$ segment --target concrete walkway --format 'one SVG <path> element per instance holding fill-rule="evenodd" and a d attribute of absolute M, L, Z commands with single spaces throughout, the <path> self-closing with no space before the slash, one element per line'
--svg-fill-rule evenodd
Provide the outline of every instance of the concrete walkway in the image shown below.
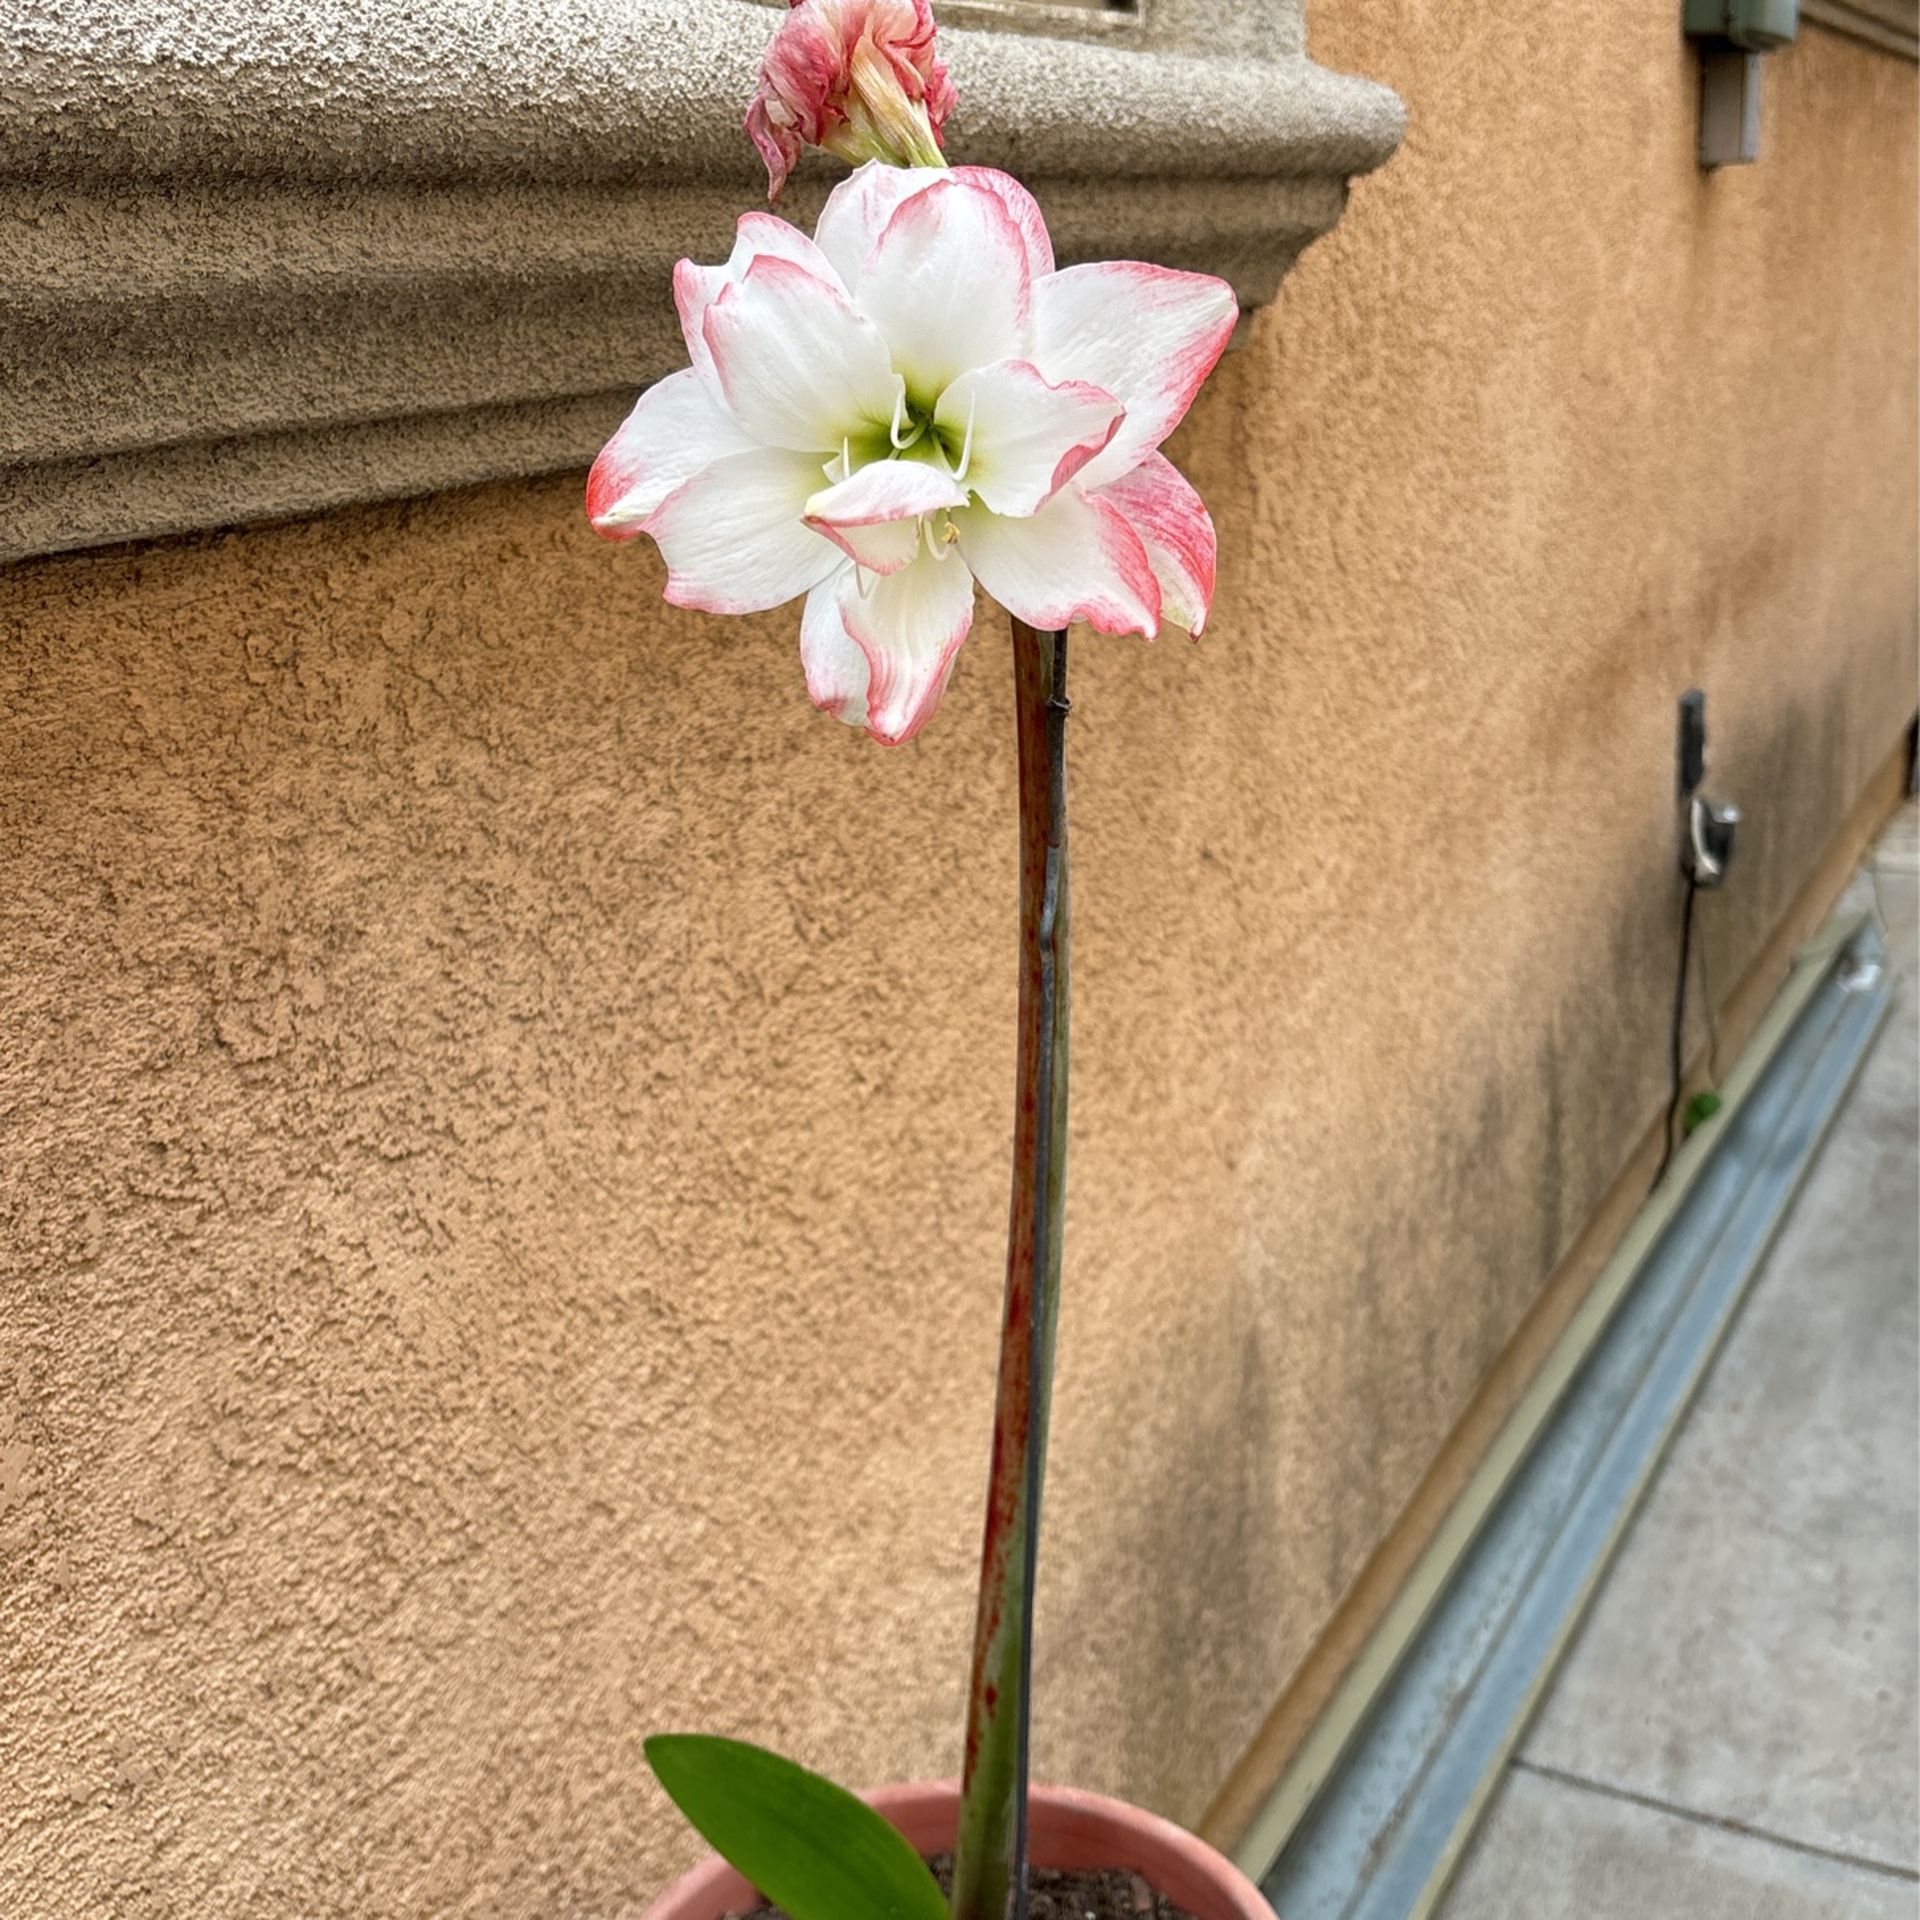
<path fill-rule="evenodd" d="M 1882 912 L 1900 985 L 1894 1009 L 1495 1802 L 1442 1909 L 1443 1920 L 1914 1920 L 1920 1913 L 1920 1067 L 1920 830 L 1910 805 L 1884 833 L 1849 897 Z"/>

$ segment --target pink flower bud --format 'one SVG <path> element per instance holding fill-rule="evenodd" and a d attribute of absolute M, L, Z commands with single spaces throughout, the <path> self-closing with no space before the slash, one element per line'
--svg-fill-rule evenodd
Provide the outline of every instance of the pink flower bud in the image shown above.
<path fill-rule="evenodd" d="M 804 146 L 818 146 L 854 164 L 875 159 L 902 166 L 942 166 L 941 129 L 957 98 L 949 73 L 935 53 L 935 25 L 929 0 L 792 0 L 763 61 L 760 85 L 746 116 L 746 129 L 768 168 L 770 201 L 777 199 Z"/>

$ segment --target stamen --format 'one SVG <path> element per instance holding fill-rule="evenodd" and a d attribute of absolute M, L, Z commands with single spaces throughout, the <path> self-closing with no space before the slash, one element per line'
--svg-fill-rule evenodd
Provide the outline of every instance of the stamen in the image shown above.
<path fill-rule="evenodd" d="M 901 435 L 901 425 L 906 406 L 904 381 L 897 388 L 889 434 L 890 443 L 896 451 L 903 451 L 913 446 L 922 436 L 925 430 L 925 421 L 915 421 L 912 432 L 903 439 Z"/>
<path fill-rule="evenodd" d="M 959 535 L 950 518 L 942 523 L 941 531 L 936 535 L 933 517 L 929 515 L 922 518 L 921 524 L 929 556 L 936 562 L 944 562 L 950 558 Z"/>
<path fill-rule="evenodd" d="M 961 458 L 952 476 L 957 483 L 964 481 L 969 468 L 974 435 L 977 406 L 977 392 L 970 397 L 969 414 Z"/>

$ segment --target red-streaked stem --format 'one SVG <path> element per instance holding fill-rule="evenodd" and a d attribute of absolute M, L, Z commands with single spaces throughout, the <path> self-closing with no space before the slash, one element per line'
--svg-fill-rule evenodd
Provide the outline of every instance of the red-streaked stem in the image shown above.
<path fill-rule="evenodd" d="M 1019 780 L 1021 933 L 1014 1149 L 1005 1306 L 952 1901 L 953 1920 L 1006 1920 L 1010 1894 L 1016 1920 L 1025 1916 L 1031 1649 L 1035 1571 L 1061 1263 L 1068 1078 L 1069 932 L 1065 757 L 1067 635 L 1036 631 L 1013 621 Z"/>

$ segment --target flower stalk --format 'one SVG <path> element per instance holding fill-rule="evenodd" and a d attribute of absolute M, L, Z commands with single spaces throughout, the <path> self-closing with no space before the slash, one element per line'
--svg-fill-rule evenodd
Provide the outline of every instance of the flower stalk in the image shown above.
<path fill-rule="evenodd" d="M 1025 1915 L 1032 1632 L 1037 1550 L 1061 1269 L 1068 1091 L 1070 930 L 1064 739 L 1067 713 L 1067 634 L 1041 632 L 1012 620 L 1018 758 L 1021 920 L 1015 1127 L 1005 1303 L 952 1902 L 952 1920 L 1001 1920 Z"/>

